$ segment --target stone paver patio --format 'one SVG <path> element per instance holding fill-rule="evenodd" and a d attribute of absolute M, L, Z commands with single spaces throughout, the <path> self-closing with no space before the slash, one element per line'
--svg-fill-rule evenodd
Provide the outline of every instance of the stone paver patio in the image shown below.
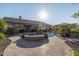
<path fill-rule="evenodd" d="M 66 56 L 64 55 L 68 56 L 72 55 L 73 50 L 72 49 L 72 48 L 68 46 L 65 42 L 66 41 L 55 36 L 51 36 L 53 37 L 49 37 L 49 40 L 37 41 L 33 41 L 29 42 L 31 41 L 26 41 L 22 39 L 17 40 L 15 43 L 11 43 L 6 49 L 7 50 L 5 50 L 3 55 L 6 56 Z"/>

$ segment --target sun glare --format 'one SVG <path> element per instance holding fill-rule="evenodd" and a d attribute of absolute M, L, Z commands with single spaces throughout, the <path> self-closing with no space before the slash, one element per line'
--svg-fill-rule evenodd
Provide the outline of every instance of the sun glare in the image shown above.
<path fill-rule="evenodd" d="M 38 17 L 40 21 L 47 21 L 48 19 L 48 15 L 47 11 L 43 9 L 44 10 L 40 10 L 38 14 Z"/>

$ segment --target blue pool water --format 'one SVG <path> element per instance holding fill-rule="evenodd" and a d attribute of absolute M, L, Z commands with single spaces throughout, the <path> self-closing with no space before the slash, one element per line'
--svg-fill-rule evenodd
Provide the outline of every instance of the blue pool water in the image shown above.
<path fill-rule="evenodd" d="M 47 33 L 49 37 L 54 36 L 56 34 L 53 32 L 49 32 Z"/>
<path fill-rule="evenodd" d="M 48 37 L 54 36 L 55 34 L 54 32 L 46 32 L 48 36 Z M 37 32 L 30 32 L 30 33 L 28 32 L 27 34 L 33 34 Z M 22 34 L 22 33 L 21 34 Z M 25 33 L 26 34 L 26 33 Z"/>

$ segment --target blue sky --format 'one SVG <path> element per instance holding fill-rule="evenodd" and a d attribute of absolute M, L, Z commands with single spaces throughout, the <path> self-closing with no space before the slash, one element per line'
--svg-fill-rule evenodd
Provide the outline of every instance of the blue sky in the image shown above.
<path fill-rule="evenodd" d="M 79 21 L 74 19 L 74 18 L 71 17 L 73 14 L 74 13 L 78 11 L 79 9 L 79 4 L 70 4 L 66 3 L 60 4 L 62 3 L 58 4 L 60 3 L 56 4 L 57 3 L 48 4 L 38 4 L 34 3 L 36 4 L 31 3 L 33 4 L 27 3 L 24 4 L 23 2 L 23 4 L 19 3 L 16 4 L 0 4 L 0 18 L 3 18 L 4 16 L 9 17 L 13 17 L 18 18 L 18 16 L 22 16 L 23 19 L 27 19 L 39 21 L 38 18 L 37 13 L 38 15 L 38 11 L 39 11 L 43 8 L 44 9 L 48 12 L 49 16 L 49 18 L 46 22 L 46 23 L 53 24 L 67 23 L 79 23 Z"/>

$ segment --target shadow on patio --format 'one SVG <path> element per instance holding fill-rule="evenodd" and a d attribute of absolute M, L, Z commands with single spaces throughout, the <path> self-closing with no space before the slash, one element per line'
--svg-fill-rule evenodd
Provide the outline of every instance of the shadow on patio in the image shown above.
<path fill-rule="evenodd" d="M 16 41 L 16 45 L 19 47 L 24 48 L 31 48 L 38 47 L 49 42 L 49 39 L 45 39 L 37 41 L 29 41 L 22 39 L 20 39 Z"/>

